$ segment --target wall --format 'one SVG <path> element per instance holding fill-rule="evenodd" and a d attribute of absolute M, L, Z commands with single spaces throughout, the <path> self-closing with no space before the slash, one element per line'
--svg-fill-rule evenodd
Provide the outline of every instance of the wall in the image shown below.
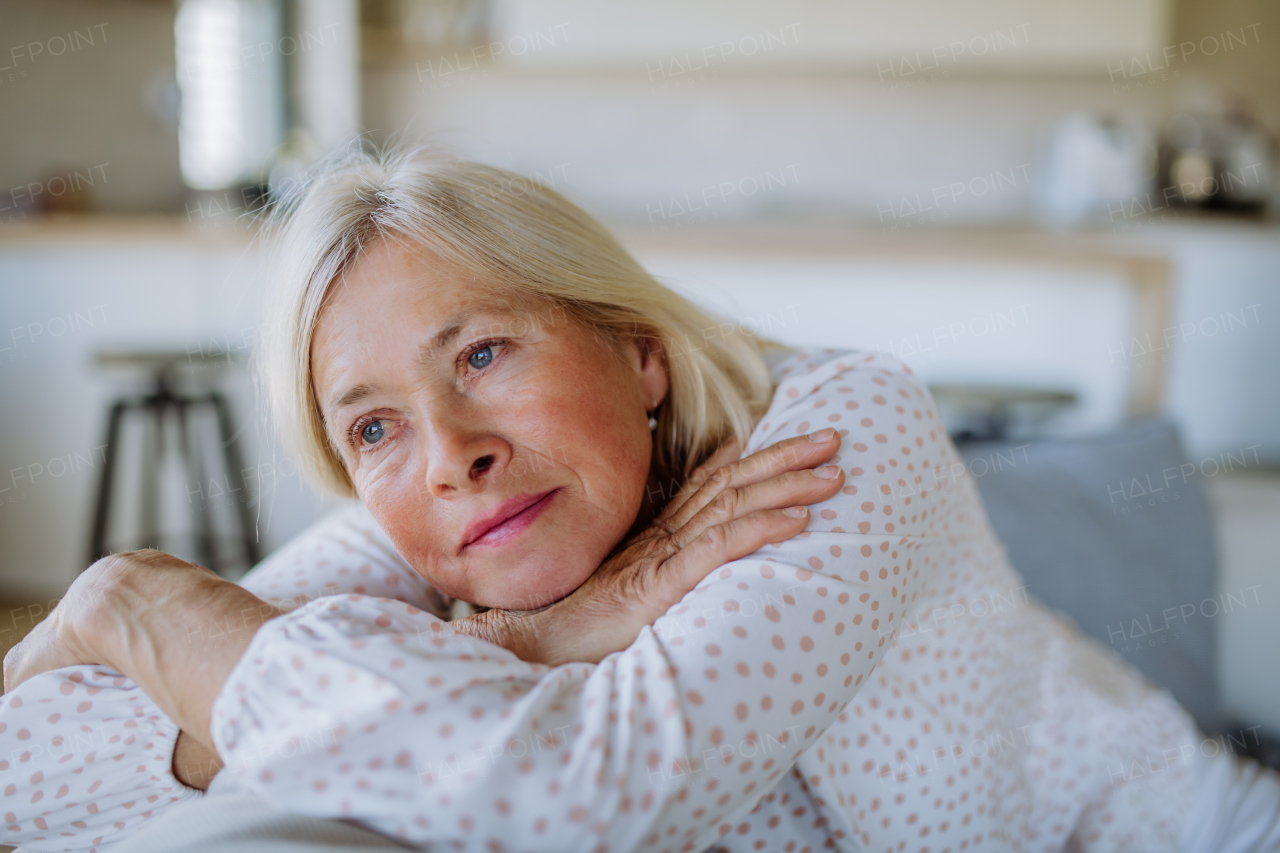
<path fill-rule="evenodd" d="M 1256 44 L 1210 55 L 1198 49 L 1163 75 L 1110 79 L 1102 66 L 1095 75 L 993 77 L 976 61 L 906 77 L 872 71 L 826 74 L 787 70 L 765 77 L 730 64 L 680 76 L 652 73 L 576 75 L 559 72 L 514 72 L 484 53 L 475 70 L 434 78 L 429 68 L 451 54 L 437 51 L 394 58 L 366 54 L 365 125 L 374 137 L 431 135 L 503 164 L 544 171 L 566 163 L 569 177 L 600 212 L 643 219 L 654 198 L 798 164 L 795 189 L 757 202 L 769 210 L 816 202 L 871 218 L 901 195 L 1035 162 L 1049 125 L 1062 111 L 1076 109 L 1128 112 L 1157 121 L 1182 101 L 1188 81 L 1241 93 L 1273 132 L 1280 128 L 1280 49 L 1280 6 L 1268 0 L 1173 0 L 1171 43 L 1194 42 L 1258 22 Z M 129 0 L 46 0 L 0 5 L 0 152 L 0 224 L 14 214 L 14 189 L 21 204 L 28 184 L 103 165 L 92 191 L 100 209 L 111 211 L 183 210 L 175 131 L 160 114 L 172 110 L 173 6 Z M 995 196 L 961 199 L 948 215 L 1008 219 L 1029 209 L 1028 180 Z M 94 36 L 94 45 L 52 56 L 57 39 L 73 31 Z M 805 47 L 794 42 L 779 48 L 779 57 Z M 35 41 L 44 47 L 33 60 L 25 46 Z"/>
<path fill-rule="evenodd" d="M 173 350 L 218 358 L 228 352 L 246 356 L 260 337 L 258 257 L 242 233 L 192 232 L 168 223 L 99 224 L 29 230 L 0 241 L 0 415 L 0 592 L 12 599 L 48 600 L 60 594 L 87 562 L 91 518 L 103 462 L 107 413 L 113 399 L 149 390 L 143 372 L 95 367 L 95 355 L 106 350 Z M 236 414 L 234 429 L 261 501 L 253 510 L 264 555 L 284 543 L 331 504 L 318 498 L 302 482 L 283 449 L 272 441 L 245 364 L 195 372 L 198 383 L 227 390 Z M 216 492 L 215 486 L 180 476 L 168 478 L 162 500 L 171 517 L 185 515 Z M 125 464 L 119 475 L 122 493 L 140 479 L 138 466 Z M 137 432 L 131 429 L 121 441 L 137 447 Z"/>
<path fill-rule="evenodd" d="M 1026 3 L 1021 0 L 914 0 L 899 3 L 880 0 L 792 0 L 784 5 L 768 0 L 703 0 L 695 5 L 675 0 L 654 0 L 640 5 L 621 0 L 498 0 L 492 37 L 500 41 L 533 35 L 526 45 L 516 41 L 508 53 L 529 64 L 656 65 L 658 58 L 714 66 L 731 62 L 762 68 L 832 67 L 869 69 L 910 58 L 908 63 L 949 67 L 957 60 L 976 67 L 1065 72 L 1093 69 L 1116 54 L 1139 53 L 1161 47 L 1167 40 L 1170 0 L 1077 0 L 1071 3 Z M 568 42 L 554 51 L 544 51 L 536 33 L 550 27 L 563 28 Z"/>
<path fill-rule="evenodd" d="M 365 66 L 366 125 L 375 138 L 425 138 L 450 145 L 470 156 L 553 178 L 558 187 L 602 216 L 661 224 L 674 199 L 699 198 L 705 189 L 757 179 L 773 187 L 748 198 L 740 191 L 715 196 L 709 215 L 716 217 L 793 214 L 839 216 L 892 226 L 908 218 L 902 199 L 931 199 L 935 188 L 959 183 L 976 191 L 946 192 L 932 222 L 1009 221 L 1029 214 L 1045 138 L 1061 114 L 1076 110 L 1109 110 L 1154 120 L 1164 111 L 1164 96 L 1141 98 L 1100 81 L 980 78 L 920 83 L 823 75 L 798 77 L 710 76 L 705 80 L 678 81 L 634 76 L 522 75 L 489 66 L 476 72 L 432 77 L 424 59 L 408 63 Z M 982 178 L 1000 187 L 980 193 Z"/>
<path fill-rule="evenodd" d="M 1198 223 L 1174 222 L 1135 228 L 1117 238 L 1117 245 L 1168 257 L 1173 265 L 1173 313 L 1157 341 L 1117 343 L 1112 363 L 1119 371 L 1138 360 L 1160 360 L 1168 370 L 1166 410 L 1179 424 L 1192 461 L 1248 455 L 1252 464 L 1280 465 L 1280 399 L 1273 373 L 1280 359 L 1280 228 L 1232 223 Z"/>
<path fill-rule="evenodd" d="M 0 4 L 0 195 L 0 228 L 30 212 L 32 194 L 66 194 L 58 176 L 90 192 L 95 210 L 126 212 L 181 210 L 182 186 L 179 171 L 176 129 L 162 116 L 175 114 L 172 85 L 174 64 L 173 6 L 169 3 L 128 0 L 43 0 L 39 3 L 7 2 Z"/>
<path fill-rule="evenodd" d="M 1029 28 L 1006 52 L 1003 71 L 973 56 L 940 62 L 934 70 L 909 72 L 861 57 L 841 62 L 816 26 L 787 31 L 785 23 L 800 11 L 777 12 L 768 61 L 657 50 L 649 7 L 625 22 L 639 33 L 615 40 L 622 57 L 612 62 L 582 43 L 600 23 L 575 0 L 546 0 L 489 35 L 492 41 L 477 49 L 365 44 L 365 125 L 373 139 L 425 138 L 518 170 L 556 176 L 559 186 L 599 214 L 622 220 L 660 220 L 659 206 L 705 190 L 791 170 L 767 193 L 716 200 L 714 217 L 807 213 L 897 225 L 906 199 L 929 198 L 935 189 L 1001 176 L 999 192 L 952 194 L 931 216 L 932 222 L 1009 221 L 1030 216 L 1048 135 L 1065 114 L 1077 111 L 1114 116 L 1154 135 L 1178 110 L 1234 92 L 1274 131 L 1280 131 L 1280 6 L 1258 0 L 1182 0 L 1173 6 L 1172 23 L 1146 26 L 1151 50 L 1137 51 L 1123 39 L 1054 73 L 1029 58 L 1051 53 L 1050 39 Z M 690 27 L 708 41 L 716 26 L 692 12 L 671 18 L 673 28 Z M 727 38 L 742 29 L 736 19 L 724 19 L 719 31 Z M 525 43 L 535 45 L 517 59 L 511 55 Z M 1103 29 L 1099 45 L 1115 34 Z M 1173 60 L 1160 58 L 1173 46 Z"/>

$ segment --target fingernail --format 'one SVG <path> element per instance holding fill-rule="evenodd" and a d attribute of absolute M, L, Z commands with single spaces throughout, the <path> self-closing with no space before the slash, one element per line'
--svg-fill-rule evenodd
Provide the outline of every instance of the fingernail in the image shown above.
<path fill-rule="evenodd" d="M 810 442 L 817 443 L 825 443 L 830 441 L 834 438 L 835 434 L 834 428 L 826 428 L 807 435 Z"/>
<path fill-rule="evenodd" d="M 826 465 L 812 470 L 817 477 L 825 479 L 835 479 L 839 474 L 840 470 L 838 466 L 830 465 Z"/>
<path fill-rule="evenodd" d="M 805 517 L 808 513 L 807 507 L 800 506 L 802 507 L 791 507 L 783 509 L 783 513 L 794 518 L 800 518 Z"/>

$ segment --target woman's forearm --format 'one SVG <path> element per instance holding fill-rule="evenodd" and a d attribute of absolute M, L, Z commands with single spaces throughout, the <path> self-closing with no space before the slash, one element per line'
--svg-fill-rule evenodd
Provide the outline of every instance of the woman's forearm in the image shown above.
<path fill-rule="evenodd" d="M 163 562 L 182 563 L 167 555 L 147 556 L 155 564 L 143 572 L 123 565 L 105 585 L 102 604 L 93 609 L 83 628 L 86 644 L 101 653 L 102 661 L 137 684 L 186 734 L 212 750 L 209 729 L 210 710 L 219 691 L 261 624 L 283 612 L 238 586 L 204 571 L 167 566 Z"/>
<path fill-rule="evenodd" d="M 205 790 L 223 763 L 213 748 L 180 731 L 136 685 L 105 670 L 105 666 L 59 669 L 24 684 L 0 704 L 0 737 L 6 756 L 19 747 L 29 758 L 0 773 L 0 789 L 11 782 L 25 792 L 38 771 L 43 777 L 44 798 L 11 802 L 7 841 L 34 850 L 46 849 L 38 838 L 56 839 L 55 849 L 91 849 L 129 837 L 146 814 L 158 815 Z M 354 593 L 402 599 L 436 613 L 440 597 L 394 551 L 363 508 L 353 507 L 332 514 L 279 550 L 238 583 L 260 598 L 287 608 L 322 596 Z M 198 648 L 206 641 L 216 642 L 226 634 L 247 635 L 252 623 L 232 613 L 229 618 L 191 619 L 172 640 Z M 61 799 L 48 794 L 65 787 L 69 794 Z M 30 731 L 29 740 L 19 740 L 17 732 Z"/>
<path fill-rule="evenodd" d="M 212 704 L 260 626 L 282 612 L 232 584 L 225 584 L 209 591 L 210 597 L 197 603 L 186 597 L 181 605 L 149 608 L 135 626 L 122 626 L 114 635 L 122 639 L 118 670 L 133 680 L 174 720 L 182 731 L 210 750 L 214 749 L 209 727 Z M 199 639 L 192 638 L 189 633 L 194 623 L 202 628 Z"/>

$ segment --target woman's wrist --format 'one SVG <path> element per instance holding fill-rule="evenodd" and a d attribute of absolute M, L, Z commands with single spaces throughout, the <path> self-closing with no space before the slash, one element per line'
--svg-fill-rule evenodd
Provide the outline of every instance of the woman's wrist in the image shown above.
<path fill-rule="evenodd" d="M 621 640 L 628 629 L 623 625 L 636 620 L 623 618 L 605 620 L 585 614 L 576 601 L 562 600 L 540 610 L 519 612 L 493 609 L 449 623 L 456 631 L 505 648 L 524 661 L 554 667 L 570 663 L 598 663 L 601 658 L 599 636 L 592 637 L 590 642 L 582 642 L 584 632 L 594 632 L 598 635 L 622 631 L 614 641 L 606 640 L 604 645 L 625 647 L 628 643 Z"/>
<path fill-rule="evenodd" d="M 460 633 L 503 647 L 524 661 L 534 663 L 548 663 L 544 660 L 545 632 L 554 624 L 554 620 L 548 617 L 549 608 L 538 611 L 520 612 L 492 609 L 451 622 L 450 627 Z"/>

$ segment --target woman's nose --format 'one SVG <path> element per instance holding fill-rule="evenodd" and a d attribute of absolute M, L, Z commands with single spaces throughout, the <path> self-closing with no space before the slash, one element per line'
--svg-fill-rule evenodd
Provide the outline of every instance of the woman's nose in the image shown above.
<path fill-rule="evenodd" d="M 479 491 L 510 462 L 512 453 L 509 443 L 493 433 L 469 429 L 464 425 L 434 420 L 426 431 L 426 482 L 433 496 L 439 498 Z"/>

